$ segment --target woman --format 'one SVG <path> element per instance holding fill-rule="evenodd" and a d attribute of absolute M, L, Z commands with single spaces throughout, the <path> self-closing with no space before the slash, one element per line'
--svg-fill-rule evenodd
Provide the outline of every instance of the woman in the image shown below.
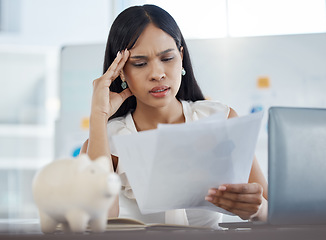
<path fill-rule="evenodd" d="M 147 222 L 164 222 L 164 214 L 141 215 L 130 186 L 123 170 L 119 168 L 119 159 L 110 140 L 113 135 L 120 134 L 129 134 L 134 132 L 155 129 L 159 123 L 182 123 L 196 120 L 218 112 L 224 113 L 226 118 L 237 117 L 236 111 L 217 101 L 206 101 L 195 79 L 187 47 L 183 37 L 174 19 L 165 10 L 153 5 L 134 6 L 125 10 L 117 17 L 112 26 L 109 35 L 105 54 L 104 69 L 104 75 L 93 82 L 93 93 L 90 120 L 90 131 L 89 138 L 83 146 L 82 152 L 87 152 L 91 159 L 104 155 L 112 159 L 111 171 L 115 171 L 120 174 L 123 184 L 122 192 L 109 213 L 110 216 L 132 217 Z M 258 220 L 265 220 L 267 216 L 267 184 L 256 159 L 254 159 L 248 183 L 240 184 L 226 184 L 219 187 L 210 189 L 205 199 L 210 202 L 235 214 L 243 219 Z M 217 227 L 221 214 L 204 210 L 187 210 L 182 213 L 190 225 L 197 225 Z"/>

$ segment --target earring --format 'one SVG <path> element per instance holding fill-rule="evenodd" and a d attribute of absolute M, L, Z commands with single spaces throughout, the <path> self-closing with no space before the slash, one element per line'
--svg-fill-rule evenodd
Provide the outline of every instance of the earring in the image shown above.
<path fill-rule="evenodd" d="M 127 83 L 126 82 L 122 82 L 121 85 L 122 88 L 125 89 L 127 88 Z"/>
<path fill-rule="evenodd" d="M 182 67 L 181 75 L 184 76 L 186 75 L 186 70 L 183 68 Z"/>
<path fill-rule="evenodd" d="M 126 89 L 127 87 L 127 82 L 126 82 L 124 77 L 121 77 L 121 81 L 122 81 L 121 85 L 122 89 Z"/>

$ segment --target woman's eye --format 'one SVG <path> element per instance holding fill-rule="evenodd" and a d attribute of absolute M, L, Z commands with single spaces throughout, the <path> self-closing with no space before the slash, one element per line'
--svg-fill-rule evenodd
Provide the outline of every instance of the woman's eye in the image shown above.
<path fill-rule="evenodd" d="M 138 67 L 142 67 L 146 65 L 146 62 L 142 62 L 140 63 L 133 63 L 133 66 Z"/>
<path fill-rule="evenodd" d="M 162 61 L 165 62 L 171 61 L 174 57 L 165 57 L 167 58 L 163 58 Z"/>

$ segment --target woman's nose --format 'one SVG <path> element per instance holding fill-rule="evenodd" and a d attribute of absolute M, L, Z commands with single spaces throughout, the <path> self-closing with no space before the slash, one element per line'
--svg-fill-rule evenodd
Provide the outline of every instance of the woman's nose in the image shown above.
<path fill-rule="evenodd" d="M 166 77 L 166 76 L 163 66 L 160 65 L 162 64 L 153 64 L 152 68 L 151 69 L 151 73 L 150 77 L 152 81 L 160 81 L 165 79 Z"/>

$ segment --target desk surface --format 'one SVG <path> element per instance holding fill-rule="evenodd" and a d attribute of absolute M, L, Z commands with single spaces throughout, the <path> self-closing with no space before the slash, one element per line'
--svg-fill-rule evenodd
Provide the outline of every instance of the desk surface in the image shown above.
<path fill-rule="evenodd" d="M 210 239 L 251 240 L 255 239 L 274 240 L 287 240 L 291 239 L 300 240 L 326 240 L 326 225 L 322 226 L 300 227 L 289 227 L 267 228 L 236 230 L 187 230 L 183 229 L 179 230 L 164 230 L 160 229 L 152 230 L 116 231 L 109 231 L 99 234 L 90 233 L 78 234 L 64 234 L 60 232 L 45 235 L 40 232 L 39 227 L 37 223 L 21 223 L 17 224 L 7 223 L 0 223 L 0 239 L 9 239 L 14 240 L 22 239 L 26 240 L 49 239 L 66 239 L 72 240 L 76 239 L 109 240 L 117 239 L 122 240 L 144 240 L 151 239 L 186 240 L 201 239 L 199 240 Z"/>

